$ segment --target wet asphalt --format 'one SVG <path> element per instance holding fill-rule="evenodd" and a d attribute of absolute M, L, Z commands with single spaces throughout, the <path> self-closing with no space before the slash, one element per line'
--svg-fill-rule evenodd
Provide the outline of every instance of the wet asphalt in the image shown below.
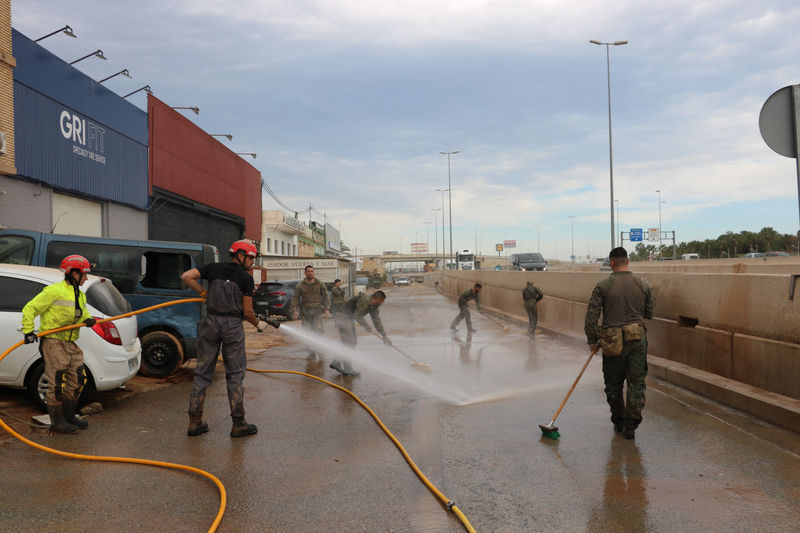
<path fill-rule="evenodd" d="M 281 329 L 291 344 L 259 350 L 255 332 L 249 329 L 249 364 L 253 369 L 305 371 L 352 390 L 378 415 L 433 484 L 457 504 L 477 531 L 508 532 L 549 531 L 798 531 L 800 522 L 800 437 L 660 381 L 649 379 L 644 421 L 632 441 L 614 433 L 605 404 L 599 358 L 594 358 L 557 422 L 561 439 L 544 439 L 538 426 L 549 421 L 588 355 L 585 345 L 543 331 L 534 341 L 525 336 L 526 325 L 498 317 L 510 331 L 472 312 L 476 332 L 468 338 L 463 321 L 455 335 L 447 327 L 457 312 L 455 302 L 424 285 L 388 289 L 381 315 L 394 344 L 415 359 L 431 366 L 428 374 L 360 328 L 357 354 L 341 353 L 332 319 L 325 322 L 327 340 L 317 345 L 323 358 L 307 358 L 308 351 L 288 330 L 299 329 L 297 321 Z M 365 410 L 342 391 L 298 375 L 248 373 L 245 380 L 247 419 L 259 427 L 259 435 L 231 440 L 223 369 L 219 366 L 206 400 L 207 435 L 186 437 L 188 380 L 131 396 L 90 417 L 90 428 L 76 435 L 56 436 L 10 423 L 38 443 L 77 453 L 138 457 L 185 464 L 206 470 L 220 478 L 227 491 L 227 507 L 219 532 L 273 531 L 456 532 L 465 529 L 419 480 L 400 453 Z M 195 474 L 144 466 L 69 460 L 38 451 L 12 439 L 0 441 L 0 531 L 207 531 L 220 505 L 216 486 Z M 362 376 L 346 378 L 327 367 L 330 360 L 349 354 Z"/>

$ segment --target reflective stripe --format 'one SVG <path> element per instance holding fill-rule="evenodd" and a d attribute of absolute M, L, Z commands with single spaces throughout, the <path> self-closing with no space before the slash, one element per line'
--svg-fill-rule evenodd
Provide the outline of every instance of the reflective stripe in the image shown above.
<path fill-rule="evenodd" d="M 55 300 L 50 304 L 52 305 L 56 305 L 68 307 L 74 307 L 75 305 L 74 299 L 73 301 L 67 300 Z"/>

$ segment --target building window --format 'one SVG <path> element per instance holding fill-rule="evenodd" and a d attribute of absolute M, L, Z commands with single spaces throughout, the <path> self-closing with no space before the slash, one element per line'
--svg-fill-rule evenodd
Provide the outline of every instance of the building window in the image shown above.
<path fill-rule="evenodd" d="M 266 250 L 268 254 L 271 253 L 271 238 L 268 237 L 266 240 L 267 242 L 266 241 L 267 247 L 266 245 Z"/>

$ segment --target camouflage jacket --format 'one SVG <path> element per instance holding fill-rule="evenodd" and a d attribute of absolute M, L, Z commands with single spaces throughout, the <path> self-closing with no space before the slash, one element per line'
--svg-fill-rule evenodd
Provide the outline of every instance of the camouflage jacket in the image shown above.
<path fill-rule="evenodd" d="M 598 323 L 601 313 L 603 318 L 602 327 L 618 327 L 629 324 L 636 323 L 644 325 L 644 320 L 652 318 L 655 305 L 655 299 L 651 288 L 645 280 L 629 271 L 613 272 L 609 277 L 600 281 L 593 290 L 586 312 L 584 330 L 589 344 L 594 345 L 598 340 Z"/>
<path fill-rule="evenodd" d="M 336 310 L 342 307 L 346 301 L 344 288 L 334 286 L 331 290 L 331 309 Z"/>
<path fill-rule="evenodd" d="M 543 297 L 543 292 L 539 288 L 532 284 L 528 284 L 523 290 L 522 293 L 523 299 L 526 305 L 528 305 L 530 301 L 539 302 Z"/>
<path fill-rule="evenodd" d="M 458 303 L 459 307 L 463 307 L 468 305 L 469 300 L 474 299 L 475 301 L 476 307 L 480 310 L 481 307 L 480 304 L 479 294 L 474 293 L 472 289 L 468 289 L 459 296 Z"/>
<path fill-rule="evenodd" d="M 297 313 L 298 307 L 302 310 L 306 308 L 310 310 L 317 309 L 325 312 L 329 307 L 329 299 L 328 292 L 324 284 L 315 278 L 312 282 L 308 282 L 304 279 L 296 285 L 291 301 L 291 309 L 293 313 Z"/>
<path fill-rule="evenodd" d="M 364 318 L 368 312 L 375 328 L 381 335 L 386 336 L 386 333 L 383 327 L 379 312 L 379 307 L 371 305 L 371 295 L 362 293 L 349 299 L 344 305 L 342 311 L 351 318 L 354 319 L 367 329 L 370 328 Z"/>

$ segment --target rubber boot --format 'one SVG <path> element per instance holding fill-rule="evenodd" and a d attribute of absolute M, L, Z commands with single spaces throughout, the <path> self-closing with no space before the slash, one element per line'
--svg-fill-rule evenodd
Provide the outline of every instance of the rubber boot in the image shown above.
<path fill-rule="evenodd" d="M 76 416 L 76 412 L 77 400 L 73 399 L 74 400 L 63 400 L 63 411 L 64 419 L 66 422 L 76 426 L 80 429 L 88 429 L 88 422 Z"/>
<path fill-rule="evenodd" d="M 360 372 L 355 370 L 350 362 L 346 361 L 345 360 L 343 364 L 343 368 L 341 371 L 344 375 L 351 376 L 355 377 L 360 375 Z"/>
<path fill-rule="evenodd" d="M 51 432 L 60 433 L 73 433 L 79 430 L 78 426 L 69 423 L 64 420 L 63 405 L 52 406 L 48 405 L 47 408 L 51 423 L 51 427 L 50 425 Z"/>
<path fill-rule="evenodd" d="M 234 438 L 242 437 L 256 434 L 258 431 L 257 427 L 253 424 L 249 424 L 245 421 L 244 417 L 233 417 L 233 425 L 230 434 L 231 437 Z"/>
<path fill-rule="evenodd" d="M 187 432 L 187 436 L 197 436 L 207 432 L 208 431 L 208 427 L 207 423 L 203 422 L 201 416 L 190 416 L 190 423 Z"/>
<path fill-rule="evenodd" d="M 345 372 L 344 368 L 342 366 L 342 362 L 338 360 L 333 360 L 329 365 L 329 367 L 335 370 L 340 373 L 344 374 Z"/>

